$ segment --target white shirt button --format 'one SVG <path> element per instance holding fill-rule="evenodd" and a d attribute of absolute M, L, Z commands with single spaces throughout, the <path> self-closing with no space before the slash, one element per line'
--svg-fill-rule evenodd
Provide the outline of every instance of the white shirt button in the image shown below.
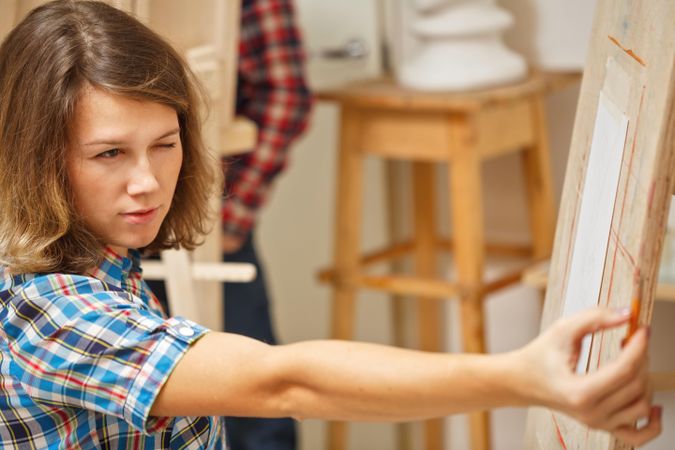
<path fill-rule="evenodd" d="M 195 332 L 191 327 L 185 326 L 183 326 L 178 329 L 178 333 L 183 336 L 186 337 L 190 337 L 194 335 L 196 333 Z"/>

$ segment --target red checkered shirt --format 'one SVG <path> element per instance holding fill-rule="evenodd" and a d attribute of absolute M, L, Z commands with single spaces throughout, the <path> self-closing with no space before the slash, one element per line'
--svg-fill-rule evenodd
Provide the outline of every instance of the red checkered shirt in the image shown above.
<path fill-rule="evenodd" d="M 285 168 L 290 144 L 306 128 L 312 101 L 304 76 L 304 54 L 291 0 L 244 0 L 242 6 L 238 74 L 237 113 L 255 121 L 259 131 L 257 145 L 252 151 L 226 159 L 225 194 L 221 211 L 223 232 L 245 237 L 254 225 L 257 211 L 263 204 L 273 179 Z"/>

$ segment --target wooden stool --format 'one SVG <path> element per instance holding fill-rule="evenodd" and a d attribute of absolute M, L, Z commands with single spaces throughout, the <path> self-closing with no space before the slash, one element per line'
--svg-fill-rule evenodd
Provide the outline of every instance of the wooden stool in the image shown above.
<path fill-rule="evenodd" d="M 416 295 L 419 314 L 419 347 L 427 351 L 443 351 L 440 299 L 458 298 L 460 302 L 463 348 L 467 352 L 485 352 L 483 301 L 486 294 L 520 280 L 522 270 L 516 270 L 486 284 L 483 278 L 485 253 L 489 251 L 524 254 L 533 259 L 548 258 L 552 245 L 555 220 L 543 99 L 546 93 L 578 80 L 578 74 L 555 74 L 533 73 L 524 81 L 505 87 L 458 94 L 424 93 L 403 89 L 387 79 L 364 82 L 319 94 L 320 98 L 338 102 L 341 108 L 341 118 L 337 197 L 337 220 L 334 247 L 334 267 L 321 273 L 320 278 L 334 285 L 332 337 L 338 339 L 352 339 L 354 334 L 355 296 L 358 289 L 372 289 L 399 295 Z M 366 155 L 413 162 L 414 239 L 365 255 L 359 255 L 363 189 L 362 165 Z M 484 235 L 481 186 L 481 164 L 488 159 L 515 152 L 521 152 L 525 171 L 532 239 L 532 247 L 487 244 Z M 434 163 L 447 163 L 453 234 L 452 239 L 440 239 L 435 229 Z M 410 252 L 414 255 L 416 276 L 371 276 L 364 269 L 371 264 L 399 258 Z M 470 435 L 473 450 L 486 450 L 490 448 L 488 412 L 479 412 L 470 415 Z M 439 249 L 453 250 L 458 278 L 454 283 L 437 277 L 436 258 Z M 438 419 L 425 422 L 426 450 L 443 448 L 443 420 Z M 346 423 L 331 423 L 329 427 L 329 445 L 331 450 L 343 450 L 346 446 Z"/>

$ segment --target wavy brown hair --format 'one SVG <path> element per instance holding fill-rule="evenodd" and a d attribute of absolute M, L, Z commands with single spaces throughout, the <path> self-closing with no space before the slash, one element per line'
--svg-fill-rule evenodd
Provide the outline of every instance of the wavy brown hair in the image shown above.
<path fill-rule="evenodd" d="M 211 226 L 209 200 L 219 186 L 219 164 L 209 154 L 202 139 L 199 107 L 202 103 L 203 91 L 184 61 L 171 46 L 155 33 L 129 15 L 103 3 L 88 1 L 57 0 L 34 9 L 7 37 L 0 47 L 0 261 L 15 273 L 44 272 L 82 273 L 100 262 L 104 243 L 82 224 L 75 211 L 65 165 L 69 128 L 82 87 L 89 84 L 110 93 L 168 105 L 177 111 L 183 152 L 183 161 L 171 207 L 155 239 L 145 250 L 152 251 L 180 246 L 192 250 Z"/>

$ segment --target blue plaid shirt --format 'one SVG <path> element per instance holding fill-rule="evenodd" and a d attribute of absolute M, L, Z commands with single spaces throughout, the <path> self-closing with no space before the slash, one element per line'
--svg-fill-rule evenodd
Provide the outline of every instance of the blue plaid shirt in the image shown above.
<path fill-rule="evenodd" d="M 209 330 L 183 318 L 166 318 L 159 304 L 142 280 L 138 252 L 130 251 L 130 258 L 123 258 L 107 249 L 104 261 L 87 275 L 51 274 L 10 275 L 6 267 L 0 266 L 0 448 L 30 449 L 224 449 L 225 443 L 223 419 L 215 417 L 149 417 L 149 411 L 164 382 L 193 342 Z"/>

